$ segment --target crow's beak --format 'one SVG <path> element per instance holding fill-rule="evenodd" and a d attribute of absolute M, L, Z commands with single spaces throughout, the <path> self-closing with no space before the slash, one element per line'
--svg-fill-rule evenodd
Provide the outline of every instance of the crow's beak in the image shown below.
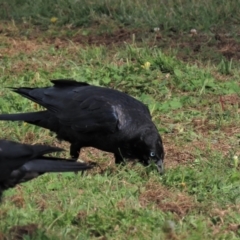
<path fill-rule="evenodd" d="M 159 160 L 158 160 L 156 164 L 159 172 L 161 175 L 164 174 L 164 169 L 163 160 L 161 159 Z"/>

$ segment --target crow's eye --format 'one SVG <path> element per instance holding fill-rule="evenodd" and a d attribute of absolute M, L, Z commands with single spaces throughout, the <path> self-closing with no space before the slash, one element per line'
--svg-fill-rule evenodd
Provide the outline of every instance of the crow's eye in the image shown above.
<path fill-rule="evenodd" d="M 150 157 L 154 157 L 155 156 L 155 152 L 150 152 Z"/>

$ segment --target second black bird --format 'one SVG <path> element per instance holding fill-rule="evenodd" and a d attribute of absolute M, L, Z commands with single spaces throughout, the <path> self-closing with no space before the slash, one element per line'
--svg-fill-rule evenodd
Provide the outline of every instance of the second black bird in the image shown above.
<path fill-rule="evenodd" d="M 62 151 L 64 150 L 56 147 L 52 147 L 44 145 L 33 145 L 23 144 L 11 141 L 4 140 L 0 140 L 0 197 L 4 190 L 14 187 L 18 184 L 24 182 L 28 181 L 37 177 L 45 173 L 52 172 L 73 172 L 87 170 L 93 167 L 89 165 L 84 163 L 75 162 L 74 160 L 68 160 L 60 158 L 54 157 L 47 157 L 42 155 L 50 153 Z"/>

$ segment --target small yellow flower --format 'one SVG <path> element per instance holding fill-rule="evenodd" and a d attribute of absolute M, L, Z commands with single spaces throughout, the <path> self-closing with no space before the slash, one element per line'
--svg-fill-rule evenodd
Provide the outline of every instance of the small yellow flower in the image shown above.
<path fill-rule="evenodd" d="M 58 19 L 59 18 L 53 17 L 50 19 L 51 23 L 56 23 Z"/>
<path fill-rule="evenodd" d="M 145 62 L 144 65 L 140 66 L 143 68 L 147 70 L 149 70 L 151 63 L 149 62 Z"/>
<path fill-rule="evenodd" d="M 185 188 L 186 187 L 186 183 L 185 182 L 181 182 L 180 185 L 181 187 Z"/>

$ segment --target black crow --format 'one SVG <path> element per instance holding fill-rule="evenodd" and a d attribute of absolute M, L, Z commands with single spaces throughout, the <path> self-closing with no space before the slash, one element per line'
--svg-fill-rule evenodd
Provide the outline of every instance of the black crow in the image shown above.
<path fill-rule="evenodd" d="M 151 161 L 155 162 L 160 172 L 163 172 L 164 151 L 162 141 L 157 129 L 153 122 L 148 108 L 144 104 L 132 97 L 122 92 L 112 89 L 96 86 L 92 86 L 86 83 L 68 79 L 51 80 L 54 85 L 49 87 L 35 88 L 22 87 L 18 88 L 13 88 L 13 91 L 39 104 L 47 109 L 44 111 L 14 114 L 4 114 L 0 115 L 0 120 L 24 121 L 50 130 L 57 134 L 57 138 L 71 143 L 70 153 L 73 158 L 78 158 L 81 148 L 91 146 L 105 151 L 114 153 L 116 163 L 121 163 L 124 158 L 135 159 L 139 159 L 144 165 L 148 165 Z"/>
<path fill-rule="evenodd" d="M 68 160 L 60 158 L 54 157 L 50 157 L 42 156 L 49 153 L 63 151 L 63 149 L 44 145 L 33 145 L 23 144 L 11 141 L 4 140 L 0 140 L 0 197 L 2 192 L 3 191 L 14 186 L 17 184 L 28 181 L 41 175 L 47 172 L 73 172 L 86 170 L 92 168 L 92 166 L 84 163 L 80 163 L 73 160 Z"/>

